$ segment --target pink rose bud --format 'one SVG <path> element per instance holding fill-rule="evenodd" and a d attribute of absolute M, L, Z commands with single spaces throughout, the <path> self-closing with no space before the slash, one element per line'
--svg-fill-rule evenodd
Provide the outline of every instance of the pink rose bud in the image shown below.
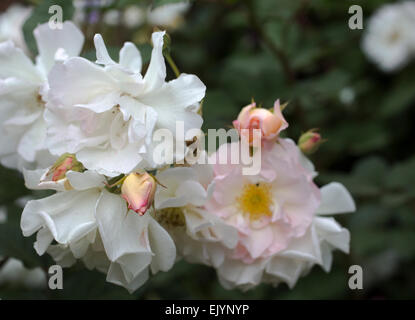
<path fill-rule="evenodd" d="M 53 173 L 52 180 L 52 181 L 56 181 L 55 182 L 64 178 L 65 178 L 66 172 L 70 170 L 72 166 L 73 160 L 73 159 L 69 157 L 65 159 L 64 160 L 60 165 L 56 167 Z"/>
<path fill-rule="evenodd" d="M 50 169 L 48 175 L 52 174 L 51 180 L 55 182 L 65 178 L 66 177 L 66 173 L 71 170 L 74 171 L 81 171 L 84 169 L 81 163 L 77 161 L 74 155 L 66 153 L 60 157 Z"/>
<path fill-rule="evenodd" d="M 302 134 L 298 141 L 298 145 L 302 152 L 306 154 L 310 154 L 315 152 L 324 141 L 321 136 L 318 132 L 315 131 L 318 129 L 312 129 Z"/>
<path fill-rule="evenodd" d="M 143 216 L 153 202 L 156 189 L 156 181 L 152 176 L 147 173 L 141 174 L 136 173 L 132 173 L 127 176 L 123 182 L 121 189 L 121 194 L 123 198 L 128 202 L 128 208 Z"/>
<path fill-rule="evenodd" d="M 238 130 L 241 135 L 245 134 L 241 129 L 247 129 L 249 133 L 248 142 L 252 144 L 254 135 L 252 130 L 257 129 L 261 130 L 261 139 L 267 141 L 275 141 L 281 131 L 288 127 L 288 125 L 282 114 L 279 99 L 274 103 L 274 107 L 272 111 L 262 108 L 257 108 L 255 102 L 253 102 L 249 105 L 243 108 L 238 116 L 237 120 L 233 121 L 234 127 Z"/>

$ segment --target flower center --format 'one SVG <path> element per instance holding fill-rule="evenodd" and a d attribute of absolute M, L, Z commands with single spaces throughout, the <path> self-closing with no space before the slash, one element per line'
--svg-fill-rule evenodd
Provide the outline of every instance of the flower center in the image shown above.
<path fill-rule="evenodd" d="M 183 213 L 181 209 L 179 208 L 164 208 L 166 209 L 162 209 L 155 212 L 155 218 L 158 222 L 164 226 L 169 227 L 167 226 L 176 227 L 185 226 L 185 218 Z"/>
<path fill-rule="evenodd" d="M 273 202 L 270 184 L 264 183 L 259 183 L 255 184 L 246 184 L 243 188 L 241 196 L 237 198 L 238 205 L 241 211 L 248 215 L 251 220 L 256 220 L 264 216 L 270 217 L 272 214 L 271 208 L 273 204 Z"/>

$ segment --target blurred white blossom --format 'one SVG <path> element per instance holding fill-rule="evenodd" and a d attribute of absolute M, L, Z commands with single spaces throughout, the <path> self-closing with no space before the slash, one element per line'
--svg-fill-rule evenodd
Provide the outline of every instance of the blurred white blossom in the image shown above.
<path fill-rule="evenodd" d="M 22 287 L 33 289 L 39 289 L 46 288 L 47 280 L 45 272 L 40 268 L 29 269 L 25 268 L 22 262 L 18 260 L 10 257 L 0 270 L 0 286 L 8 285 L 13 287 L 17 286 Z"/>
<path fill-rule="evenodd" d="M 362 46 L 364 51 L 368 56 L 372 60 L 385 72 L 390 72 L 398 69 L 406 65 L 415 54 L 415 2 L 411 1 L 406 1 L 393 4 L 387 4 L 380 8 L 371 18 L 366 29 L 363 39 Z"/>
<path fill-rule="evenodd" d="M 177 27 L 186 11 L 189 9 L 190 5 L 188 2 L 180 2 L 178 3 L 168 4 L 156 7 L 157 8 L 143 7 L 134 5 L 127 8 L 124 13 L 123 17 L 123 21 L 126 26 L 130 28 L 134 28 L 146 23 L 151 26 L 159 26 L 169 28 L 173 28 Z"/>
<path fill-rule="evenodd" d="M 0 286 L 22 286 L 26 288 L 30 288 L 37 289 L 46 287 L 46 275 L 44 271 L 40 268 L 29 269 L 24 266 L 22 262 L 14 258 L 8 258 L 0 268 Z M 0 224 L 7 222 L 7 209 L 4 207 L 0 207 Z M 1 263 L 3 258 L 0 255 L 0 261 Z"/>

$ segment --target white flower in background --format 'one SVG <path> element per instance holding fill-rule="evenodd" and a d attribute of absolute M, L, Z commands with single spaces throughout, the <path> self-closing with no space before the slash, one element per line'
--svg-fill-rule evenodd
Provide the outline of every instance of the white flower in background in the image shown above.
<path fill-rule="evenodd" d="M 7 220 L 7 211 L 6 207 L 2 206 L 1 208 L 0 206 L 0 223 L 5 223 Z"/>
<path fill-rule="evenodd" d="M 48 146 L 52 154 L 60 155 L 66 152 L 76 154 L 76 158 L 87 168 L 109 176 L 116 176 L 122 173 L 129 173 L 138 168 L 154 168 L 153 155 L 153 130 L 158 129 L 167 129 L 175 136 L 177 120 L 184 122 L 184 130 L 201 127 L 203 119 L 197 113 L 197 104 L 205 95 L 205 86 L 196 75 L 181 74 L 177 79 L 166 82 L 166 68 L 162 52 L 164 32 L 155 32 L 152 37 L 154 46 L 150 63 L 144 78 L 141 74 L 142 64 L 140 52 L 132 43 L 127 42 L 121 50 L 119 63 L 114 62 L 110 57 L 101 36 L 97 34 L 94 39 L 97 53 L 97 63 L 93 63 L 83 58 L 75 57 L 55 66 L 49 74 L 49 99 L 45 115 L 48 125 Z"/>
<path fill-rule="evenodd" d="M 106 11 L 103 17 L 103 21 L 108 25 L 115 26 L 119 24 L 121 18 L 121 14 L 118 10 L 114 9 L 113 9 Z"/>
<path fill-rule="evenodd" d="M 145 282 L 149 275 L 149 269 L 153 273 L 170 270 L 175 260 L 176 251 L 174 243 L 168 234 L 148 213 L 142 216 L 127 208 L 127 202 L 118 194 L 111 193 L 105 189 L 106 183 L 105 177 L 93 171 L 78 172 L 68 170 L 60 180 L 50 181 L 48 187 L 57 190 L 65 190 L 43 199 L 29 201 L 22 214 L 21 225 L 24 237 L 37 233 L 37 237 L 34 247 L 39 255 L 49 252 L 56 261 L 66 267 L 72 265 L 76 259 L 82 259 L 86 261 L 89 268 L 94 268 L 107 273 L 107 281 L 126 287 L 129 291 L 134 291 Z M 50 169 L 24 172 L 27 187 L 34 189 L 44 189 L 41 180 Z M 101 256 L 100 260 L 95 261 L 93 256 Z M 53 241 L 57 243 L 52 245 Z"/>
<path fill-rule="evenodd" d="M 18 47 L 27 53 L 27 48 L 24 39 L 22 28 L 24 23 L 29 16 L 33 8 L 23 6 L 19 4 L 14 4 L 8 7 L 8 9 L 4 13 L 0 14 L 0 42 L 10 40 Z"/>
<path fill-rule="evenodd" d="M 22 262 L 14 258 L 8 258 L 0 268 L 0 286 L 4 286 L 23 287 L 31 289 L 41 289 L 46 287 L 46 275 L 44 271 L 40 268 L 29 269 L 25 268 Z M 4 207 L 0 207 L 0 224 L 7 222 L 7 209 Z M 3 262 L 3 258 L 0 255 L 0 263 Z"/>
<path fill-rule="evenodd" d="M 74 23 L 80 26 L 85 23 L 92 24 L 99 22 L 101 9 L 109 6 L 115 2 L 112 0 L 73 0 L 73 3 L 75 11 L 72 19 Z M 113 17 L 105 18 L 103 19 L 109 19 L 110 22 L 113 22 Z"/>
<path fill-rule="evenodd" d="M 46 288 L 47 280 L 45 272 L 39 267 L 33 269 L 29 269 L 25 268 L 22 262 L 18 260 L 10 257 L 0 270 L 0 286 L 4 286 L 23 287 L 30 289 L 41 289 Z"/>
<path fill-rule="evenodd" d="M 185 1 L 186 2 L 181 2 L 163 5 L 155 8 L 146 7 L 146 8 L 139 6 L 134 5 L 127 8 L 124 13 L 123 21 L 126 26 L 130 28 L 134 28 L 146 23 L 151 26 L 159 26 L 169 28 L 173 28 L 177 27 L 180 23 L 183 16 L 190 7 L 189 2 Z"/>
<path fill-rule="evenodd" d="M 384 72 L 390 72 L 400 68 L 407 64 L 411 58 L 415 56 L 415 2 L 410 1 L 393 4 L 388 4 L 380 8 L 369 21 L 362 43 L 363 49 L 370 59 L 374 61 Z"/>
<path fill-rule="evenodd" d="M 319 190 L 312 181 L 316 174 L 313 165 L 301 153 L 297 146 L 290 139 L 279 139 L 271 149 L 263 149 L 261 172 L 256 176 L 242 176 L 242 165 L 228 164 L 214 166 L 214 190 L 212 196 L 205 205 L 206 210 L 238 230 L 238 243 L 234 250 L 223 248 L 225 258 L 222 264 L 216 267 L 220 281 L 225 288 L 234 288 L 249 289 L 263 282 L 277 284 L 284 282 L 293 287 L 300 276 L 308 272 L 313 265 L 319 264 L 327 271 L 331 268 L 332 250 L 339 249 L 348 253 L 349 245 L 349 233 L 332 218 L 324 216 L 328 214 L 351 212 L 355 210 L 354 202 L 347 190 L 340 183 L 332 183 Z M 216 157 L 224 151 L 231 145 L 222 145 L 212 157 Z"/>
<path fill-rule="evenodd" d="M 208 198 L 212 187 L 211 182 L 213 178 L 213 173 L 211 165 L 196 165 L 191 167 L 177 167 L 167 169 L 157 174 L 157 180 L 162 185 L 157 190 L 155 198 L 155 219 L 161 223 L 171 235 L 175 242 L 179 256 L 183 257 L 188 261 L 192 263 L 203 263 L 209 265 L 217 266 L 223 263 L 224 259 L 224 252 L 223 248 L 234 248 L 237 242 L 237 229 L 227 225 L 214 215 L 208 212 L 202 208 Z"/>
<path fill-rule="evenodd" d="M 0 162 L 7 167 L 22 169 L 22 167 L 34 166 L 43 167 L 50 165 L 53 158 L 46 149 L 45 141 L 46 137 L 46 124 L 43 118 L 45 106 L 45 92 L 48 88 L 47 77 L 48 72 L 55 63 L 55 58 L 59 59 L 69 56 L 75 56 L 79 54 L 83 45 L 84 37 L 72 22 L 64 22 L 63 28 L 54 30 L 50 29 L 47 23 L 39 26 L 33 31 L 39 49 L 39 53 L 35 64 L 18 48 L 10 41 L 0 43 L 0 130 L 2 137 L 0 145 Z"/>

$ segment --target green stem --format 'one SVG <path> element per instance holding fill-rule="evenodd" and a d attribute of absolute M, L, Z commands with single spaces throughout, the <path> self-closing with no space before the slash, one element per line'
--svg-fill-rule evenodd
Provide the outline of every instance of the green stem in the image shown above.
<path fill-rule="evenodd" d="M 248 12 L 249 19 L 253 28 L 256 32 L 262 41 L 265 46 L 267 47 L 280 63 L 286 77 L 286 81 L 291 85 L 295 80 L 295 75 L 294 71 L 291 67 L 289 60 L 284 51 L 276 45 L 263 29 L 261 24 L 258 20 L 255 14 L 255 10 L 253 0 L 246 0 Z"/>
<path fill-rule="evenodd" d="M 165 56 L 166 59 L 174 73 L 177 78 L 180 76 L 180 72 L 177 66 L 172 58 L 170 54 L 166 53 Z"/>

